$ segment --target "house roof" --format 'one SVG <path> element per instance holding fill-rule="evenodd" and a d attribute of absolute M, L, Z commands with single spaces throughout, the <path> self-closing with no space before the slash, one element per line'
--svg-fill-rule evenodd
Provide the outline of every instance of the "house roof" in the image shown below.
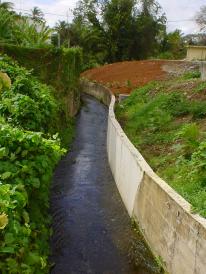
<path fill-rule="evenodd" d="M 190 45 L 186 47 L 189 48 L 187 49 L 192 48 L 201 49 L 205 49 L 206 51 L 206 46 L 196 46 Z"/>

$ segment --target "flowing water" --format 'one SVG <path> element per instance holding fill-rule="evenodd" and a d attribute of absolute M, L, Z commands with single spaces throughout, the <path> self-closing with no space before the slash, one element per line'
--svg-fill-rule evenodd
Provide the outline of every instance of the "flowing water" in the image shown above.
<path fill-rule="evenodd" d="M 54 264 L 51 273 L 56 274 L 131 274 L 135 273 L 140 274 L 159 273 L 158 267 L 151 254 L 141 237 L 131 226 L 131 221 L 122 202 L 110 170 L 107 159 L 106 146 L 107 115 L 109 110 L 106 107 L 90 96 L 84 95 L 83 98 L 84 104 L 78 116 L 77 123 L 76 137 L 70 152 L 59 164 L 55 172 L 53 182 L 51 202 L 51 209 L 53 220 L 53 234 L 51 242 L 52 252 L 51 260 Z"/>

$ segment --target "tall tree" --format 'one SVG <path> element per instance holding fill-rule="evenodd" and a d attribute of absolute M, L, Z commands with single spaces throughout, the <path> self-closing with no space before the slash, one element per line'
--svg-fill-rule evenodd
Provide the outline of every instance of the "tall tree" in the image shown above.
<path fill-rule="evenodd" d="M 134 31 L 137 31 L 133 27 L 135 24 L 135 19 L 133 15 L 134 14 L 135 0 L 112 0 L 107 2 L 104 8 L 103 19 L 103 23 L 105 27 L 108 49 L 108 58 L 110 62 L 117 61 L 126 60 L 124 59 L 129 59 L 129 51 L 133 42 L 133 39 L 135 35 Z"/>
<path fill-rule="evenodd" d="M 65 45 L 63 46 L 68 47 L 70 46 L 71 34 L 71 29 L 70 24 L 65 21 L 58 21 L 58 23 L 56 23 L 55 28 L 54 28 L 57 32 L 59 36 L 60 41 L 60 45 Z"/>
<path fill-rule="evenodd" d="M 32 20 L 36 22 L 41 22 L 39 23 L 44 22 L 45 22 L 44 15 L 44 14 L 38 7 L 34 7 L 31 11 L 31 15 L 30 13 L 29 16 Z"/>
<path fill-rule="evenodd" d="M 48 45 L 49 44 L 52 30 L 43 22 L 39 23 L 33 22 L 34 23 L 29 22 L 28 18 L 22 18 L 16 22 L 16 25 L 14 29 L 14 42 L 19 45 L 31 47 L 43 47 Z"/>
<path fill-rule="evenodd" d="M 183 35 L 179 29 L 176 29 L 176 30 L 172 32 L 166 33 L 163 40 L 161 44 L 161 51 L 167 58 L 174 59 L 180 59 L 184 57 L 186 52 L 186 49 L 185 44 L 186 46 L 185 40 L 183 37 Z"/>
<path fill-rule="evenodd" d="M 81 0 L 77 3 L 77 7 L 74 11 L 74 18 L 73 22 L 71 26 L 72 30 L 73 37 L 72 41 L 75 43 L 72 45 L 78 45 L 82 47 L 85 54 L 84 53 L 85 62 L 94 63 L 99 62 L 97 63 L 102 63 L 106 61 L 106 52 L 107 44 L 106 35 L 102 20 L 102 13 L 104 9 L 104 0 Z"/>
<path fill-rule="evenodd" d="M 14 23 L 14 16 L 11 12 L 4 8 L 0 8 L 0 42 L 11 42 L 12 40 L 13 29 Z"/>
<path fill-rule="evenodd" d="M 2 4 L 0 0 L 0 8 L 1 8 L 5 9 L 9 11 L 13 10 L 14 4 L 11 2 L 3 2 Z"/>
<path fill-rule="evenodd" d="M 160 36 L 162 32 L 165 33 L 166 31 L 166 17 L 164 13 L 162 13 L 162 11 L 161 7 L 157 1 L 153 0 L 139 0 L 141 6 L 140 11 L 140 12 L 137 18 L 137 26 L 139 30 L 139 36 L 138 34 L 139 40 L 139 58 L 146 58 L 153 54 L 155 54 L 157 50 L 158 52 L 159 42 Z"/>
<path fill-rule="evenodd" d="M 78 26 L 80 36 L 83 37 L 82 33 L 87 34 L 86 37 L 93 37 L 90 41 L 90 48 L 85 45 L 90 53 L 91 52 L 97 55 L 101 50 L 103 59 L 101 61 L 112 62 L 124 60 L 139 59 L 145 58 L 153 54 L 158 47 L 159 43 L 159 34 L 166 29 L 165 28 L 166 17 L 162 12 L 158 3 L 154 0 L 80 0 L 74 12 L 74 18 L 73 25 Z M 79 45 L 84 47 L 84 41 L 80 38 L 81 44 Z"/>

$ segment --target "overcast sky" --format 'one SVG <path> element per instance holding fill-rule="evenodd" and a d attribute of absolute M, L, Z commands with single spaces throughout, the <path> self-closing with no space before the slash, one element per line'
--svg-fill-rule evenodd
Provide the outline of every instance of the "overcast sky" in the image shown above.
<path fill-rule="evenodd" d="M 182 30 L 182 32 L 186 34 L 189 33 L 194 33 L 198 32 L 198 28 L 195 23 L 191 21 L 194 17 L 195 13 L 199 10 L 202 5 L 206 5 L 206 0 L 158 0 L 159 4 L 162 6 L 163 10 L 166 14 L 168 21 L 168 30 L 171 31 L 177 28 Z M 67 15 L 70 22 L 72 19 L 71 15 L 72 15 L 71 11 L 75 6 L 78 0 L 6 0 L 14 3 L 17 10 L 26 13 L 26 10 L 30 10 L 33 6 L 38 6 L 45 14 L 46 19 L 50 26 L 52 26 L 59 20 L 67 20 Z M 174 20 L 176 22 L 170 22 Z"/>

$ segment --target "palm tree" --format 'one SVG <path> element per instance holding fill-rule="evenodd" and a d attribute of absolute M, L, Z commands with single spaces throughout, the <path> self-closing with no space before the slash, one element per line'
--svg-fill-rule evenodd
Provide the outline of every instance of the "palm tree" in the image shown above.
<path fill-rule="evenodd" d="M 56 23 L 55 29 L 59 35 L 60 37 L 61 45 L 65 44 L 63 45 L 67 47 L 69 47 L 70 46 L 71 32 L 70 24 L 66 23 L 68 22 L 62 21 L 58 21 L 58 23 Z"/>
<path fill-rule="evenodd" d="M 33 21 L 40 22 L 45 22 L 44 15 L 44 14 L 38 7 L 34 7 L 31 11 L 31 14 L 29 16 Z"/>
<path fill-rule="evenodd" d="M 13 10 L 14 4 L 11 2 L 5 2 L 1 3 L 1 0 L 0 1 L 0 8 L 2 8 L 8 10 L 8 11 Z"/>
<path fill-rule="evenodd" d="M 9 11 L 3 8 L 0 8 L 0 42 L 11 41 L 12 37 L 13 28 L 14 20 L 14 15 Z"/>
<path fill-rule="evenodd" d="M 15 43 L 19 45 L 31 47 L 42 47 L 47 46 L 50 40 L 52 30 L 47 26 L 44 22 L 38 23 L 35 22 L 31 24 L 27 18 L 24 18 L 17 23 L 15 29 L 15 35 L 14 33 L 15 39 Z"/>

